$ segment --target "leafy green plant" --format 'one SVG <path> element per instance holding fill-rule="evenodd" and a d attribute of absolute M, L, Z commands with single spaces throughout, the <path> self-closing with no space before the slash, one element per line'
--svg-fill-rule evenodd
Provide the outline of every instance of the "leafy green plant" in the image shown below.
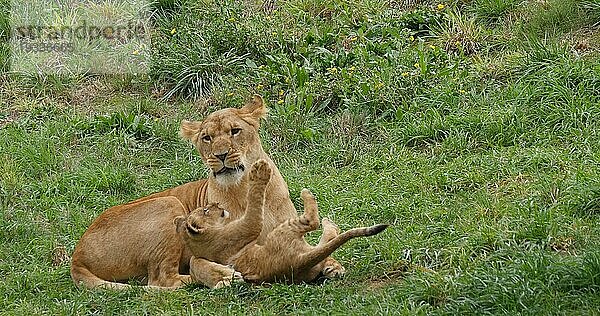
<path fill-rule="evenodd" d="M 133 136 L 139 139 L 146 139 L 152 135 L 152 129 L 151 125 L 145 117 L 131 113 L 117 112 L 109 115 L 97 116 L 90 126 L 98 133 L 107 133 L 122 132 Z"/>
<path fill-rule="evenodd" d="M 440 10 L 436 10 L 428 7 L 422 7 L 410 11 L 401 13 L 398 18 L 399 26 L 411 30 L 414 36 L 425 36 L 429 35 L 431 30 L 437 25 L 443 22 L 443 16 Z"/>
<path fill-rule="evenodd" d="M 221 84 L 223 77 L 241 72 L 246 66 L 244 62 L 249 54 L 244 44 L 249 41 L 244 34 L 245 29 L 235 21 L 236 11 L 225 11 L 236 6 L 220 7 L 214 4 L 206 8 L 200 5 L 184 7 L 173 13 L 158 10 L 156 23 L 161 32 L 156 34 L 155 46 L 153 50 L 150 74 L 152 78 L 165 82 L 168 88 L 164 95 L 165 99 L 175 96 L 189 97 L 196 99 L 208 95 L 214 86 Z M 211 9 L 219 10 L 223 15 L 219 15 Z M 197 13 L 201 20 L 194 19 Z"/>

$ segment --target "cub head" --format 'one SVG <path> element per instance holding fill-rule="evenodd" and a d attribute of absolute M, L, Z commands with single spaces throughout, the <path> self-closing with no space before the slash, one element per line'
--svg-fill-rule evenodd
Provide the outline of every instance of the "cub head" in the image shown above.
<path fill-rule="evenodd" d="M 231 108 L 224 109 L 211 113 L 202 121 L 182 121 L 181 126 L 181 133 L 182 137 L 191 141 L 196 147 L 200 155 L 210 172 L 210 177 L 214 177 L 220 185 L 227 186 L 239 183 L 253 162 L 259 159 L 263 152 L 258 133 L 260 119 L 265 117 L 267 110 L 262 98 L 256 94 L 252 100 L 239 109 Z"/>
<path fill-rule="evenodd" d="M 187 217 L 181 216 L 176 217 L 174 220 L 178 233 L 186 233 L 190 238 L 199 237 L 209 229 L 223 227 L 225 221 L 229 216 L 229 212 L 219 207 L 214 202 L 204 207 L 193 210 Z"/>

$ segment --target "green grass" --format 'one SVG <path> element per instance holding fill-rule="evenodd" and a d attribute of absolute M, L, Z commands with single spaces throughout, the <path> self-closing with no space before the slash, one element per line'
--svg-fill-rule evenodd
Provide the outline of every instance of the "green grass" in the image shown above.
<path fill-rule="evenodd" d="M 151 70 L 148 76 L 0 76 L 0 261 L 0 314 L 14 315 L 31 314 L 323 314 L 597 314 L 600 301 L 600 66 L 597 1 L 450 1 L 443 3 L 414 0 L 415 6 L 386 1 L 296 0 L 264 5 L 262 1 L 180 1 L 157 1 Z M 287 180 L 293 200 L 300 209 L 299 191 L 306 186 L 318 196 L 322 216 L 333 218 L 342 229 L 384 222 L 394 225 L 377 237 L 352 241 L 334 255 L 349 270 L 345 278 L 309 285 L 260 287 L 243 284 L 213 291 L 195 285 L 170 293 L 77 290 L 70 280 L 68 256 L 89 224 L 106 208 L 206 176 L 199 155 L 177 135 L 181 119 L 199 119 L 215 109 L 239 105 L 253 93 L 260 93 L 269 101 L 270 113 L 261 130 L 262 142 Z M 0 66 L 2 58 L 2 13 L 0 17 Z M 319 233 L 308 236 L 314 243 Z"/>
<path fill-rule="evenodd" d="M 8 70 L 9 54 L 9 35 L 10 31 L 9 24 L 9 10 L 10 0 L 1 0 L 0 3 L 0 72 L 4 72 Z"/>

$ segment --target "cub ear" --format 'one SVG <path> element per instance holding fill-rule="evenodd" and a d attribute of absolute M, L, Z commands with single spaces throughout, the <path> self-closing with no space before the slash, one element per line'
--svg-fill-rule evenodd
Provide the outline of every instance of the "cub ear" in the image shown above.
<path fill-rule="evenodd" d="M 242 113 L 248 115 L 253 118 L 257 121 L 266 117 L 267 109 L 263 99 L 260 95 L 254 95 L 252 99 L 243 106 L 240 110 Z"/>
<path fill-rule="evenodd" d="M 176 227 L 176 231 L 177 233 L 181 233 L 184 232 L 185 228 L 185 224 L 186 220 L 184 216 L 178 216 L 173 219 L 173 222 Z"/>
<path fill-rule="evenodd" d="M 182 138 L 189 140 L 193 143 L 196 143 L 197 140 L 199 135 L 201 124 L 203 122 L 195 121 L 191 121 L 183 120 L 181 123 L 180 134 Z"/>

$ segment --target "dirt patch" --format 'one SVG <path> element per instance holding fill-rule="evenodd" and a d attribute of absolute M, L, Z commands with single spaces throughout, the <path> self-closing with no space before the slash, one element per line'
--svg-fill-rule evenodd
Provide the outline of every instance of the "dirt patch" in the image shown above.
<path fill-rule="evenodd" d="M 518 173 L 517 175 L 502 179 L 494 183 L 488 185 L 488 190 L 493 194 L 497 196 L 523 196 L 527 194 L 526 186 L 533 181 L 530 175 Z"/>
<path fill-rule="evenodd" d="M 113 89 L 108 86 L 103 80 L 94 80 L 92 79 L 85 83 L 78 85 L 78 87 L 71 92 L 70 98 L 72 102 L 70 103 L 84 111 L 90 111 L 91 105 L 96 99 L 100 97 L 105 98 L 109 95 L 114 93 Z"/>
<path fill-rule="evenodd" d="M 579 29 L 566 34 L 561 38 L 561 42 L 569 46 L 576 53 L 583 56 L 595 53 L 600 53 L 600 25 L 595 27 L 591 27 Z"/>
<path fill-rule="evenodd" d="M 401 282 L 407 274 L 415 272 L 435 273 L 435 271 L 419 265 L 413 264 L 403 260 L 401 260 L 394 265 L 391 269 L 383 274 L 383 275 L 370 278 L 367 282 L 370 289 L 381 289 L 391 285 L 397 284 Z"/>
<path fill-rule="evenodd" d="M 556 252 L 563 254 L 574 255 L 575 253 L 575 241 L 573 237 L 556 237 L 558 238 L 553 238 L 549 244 L 550 249 Z"/>
<path fill-rule="evenodd" d="M 64 265 L 64 264 L 68 264 L 71 260 L 70 256 L 69 256 L 65 246 L 61 245 L 57 245 L 53 250 L 51 256 L 51 263 L 53 267 L 56 267 Z"/>
<path fill-rule="evenodd" d="M 8 124 L 13 122 L 17 120 L 19 117 L 19 112 L 17 111 L 10 111 L 6 116 L 2 113 L 0 113 L 0 128 L 2 128 Z"/>

